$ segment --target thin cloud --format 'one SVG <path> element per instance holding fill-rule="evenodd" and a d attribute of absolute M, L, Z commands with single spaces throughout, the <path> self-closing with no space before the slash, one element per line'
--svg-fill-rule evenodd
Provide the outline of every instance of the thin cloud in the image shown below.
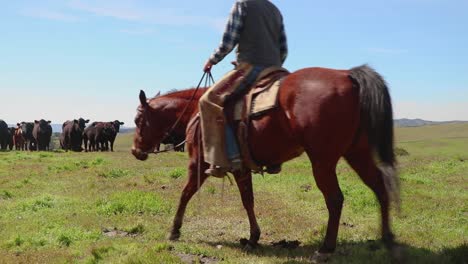
<path fill-rule="evenodd" d="M 135 29 L 123 29 L 119 30 L 119 32 L 130 35 L 151 35 L 155 33 L 155 30 L 147 28 L 137 28 Z"/>
<path fill-rule="evenodd" d="M 405 49 L 398 49 L 380 48 L 371 48 L 368 50 L 372 53 L 383 54 L 388 54 L 392 55 L 403 54 L 410 52 L 409 51 Z"/>
<path fill-rule="evenodd" d="M 93 1 L 92 4 L 84 1 L 74 0 L 69 3 L 69 7 L 76 10 L 84 12 L 93 14 L 97 16 L 109 17 L 122 20 L 133 21 L 138 21 L 143 22 L 145 19 L 145 15 L 143 11 L 138 10 L 126 2 L 118 1 Z"/>
<path fill-rule="evenodd" d="M 24 16 L 35 18 L 65 22 L 75 22 L 80 20 L 79 17 L 65 13 L 60 11 L 56 11 L 36 8 L 37 9 L 30 9 L 24 10 L 20 13 Z"/>
<path fill-rule="evenodd" d="M 405 49 L 397 49 L 379 48 L 370 48 L 369 51 L 373 53 L 384 54 L 395 55 L 408 53 L 409 51 Z"/>
<path fill-rule="evenodd" d="M 172 26 L 188 26 L 209 27 L 221 32 L 224 30 L 225 22 L 225 18 L 206 16 L 181 15 L 184 11 L 174 8 L 158 8 L 145 6 L 135 1 L 123 0 L 97 0 L 93 1 L 87 0 L 72 0 L 59 6 L 55 6 L 32 8 L 27 9 L 21 12 L 22 15 L 34 18 L 51 20 L 65 22 L 74 22 L 84 20 L 91 15 L 92 16 L 109 18 L 133 23 L 159 25 Z M 134 30 L 124 29 L 120 32 L 134 35 L 149 34 L 148 30 Z M 55 11 L 58 9 L 62 11 Z"/>
<path fill-rule="evenodd" d="M 209 26 L 217 30 L 223 30 L 225 19 L 201 16 L 179 15 L 184 12 L 176 9 L 160 8 L 154 8 L 138 6 L 133 1 L 112 1 L 106 0 L 96 1 L 74 0 L 69 3 L 69 7 L 77 11 L 88 13 L 101 17 L 107 17 L 119 20 L 123 20 L 133 22 L 175 26 Z"/>

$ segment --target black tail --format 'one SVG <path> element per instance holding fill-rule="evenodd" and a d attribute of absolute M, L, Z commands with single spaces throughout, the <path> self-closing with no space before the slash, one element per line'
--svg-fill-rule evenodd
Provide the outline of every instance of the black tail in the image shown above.
<path fill-rule="evenodd" d="M 390 95 L 385 80 L 374 70 L 366 65 L 352 68 L 350 76 L 353 81 L 360 89 L 360 99 L 362 123 L 367 129 L 370 144 L 374 149 L 382 162 L 388 165 L 393 166 L 395 162 L 394 147 L 393 120 L 393 115 Z"/>
<path fill-rule="evenodd" d="M 394 138 L 393 121 L 393 113 L 391 99 L 387 85 L 383 77 L 367 65 L 363 65 L 351 69 L 350 77 L 354 84 L 360 88 L 361 121 L 362 127 L 366 130 L 369 138 L 369 143 L 378 156 L 381 162 L 379 166 L 383 174 L 386 187 L 390 195 L 399 207 L 399 183 L 397 174 L 395 170 Z"/>

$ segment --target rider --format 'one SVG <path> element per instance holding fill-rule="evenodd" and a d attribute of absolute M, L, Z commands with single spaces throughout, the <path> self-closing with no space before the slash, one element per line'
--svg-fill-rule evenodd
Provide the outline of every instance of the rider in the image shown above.
<path fill-rule="evenodd" d="M 235 69 L 227 74 L 207 91 L 199 101 L 203 140 L 204 160 L 211 165 L 206 173 L 213 176 L 220 177 L 224 176 L 227 171 L 234 171 L 240 168 L 240 162 L 238 150 L 230 151 L 232 144 L 225 145 L 225 138 L 231 137 L 233 133 L 227 123 L 224 115 L 223 108 L 227 102 L 245 93 L 255 81 L 261 72 L 265 69 L 272 66 L 280 67 L 284 62 L 287 56 L 287 44 L 282 15 L 275 5 L 267 0 L 237 0 L 232 8 L 221 43 L 205 64 L 204 71 L 208 72 L 229 53 L 237 46 L 237 60 Z"/>

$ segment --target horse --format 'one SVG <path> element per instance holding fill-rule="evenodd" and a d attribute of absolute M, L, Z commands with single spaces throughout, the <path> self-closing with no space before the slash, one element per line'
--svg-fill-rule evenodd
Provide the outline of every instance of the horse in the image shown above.
<path fill-rule="evenodd" d="M 306 153 L 311 163 L 313 175 L 317 186 L 324 196 L 328 212 L 328 222 L 325 237 L 314 257 L 329 257 L 336 249 L 339 224 L 344 198 L 337 179 L 336 168 L 339 160 L 342 156 L 376 196 L 380 204 L 382 241 L 388 249 L 394 249 L 396 244 L 390 225 L 390 207 L 392 202 L 399 206 L 399 182 L 395 167 L 393 120 L 392 105 L 388 87 L 383 77 L 367 64 L 347 70 L 339 70 L 315 67 L 302 69 L 292 73 L 283 79 L 278 96 L 278 107 L 252 120 L 248 127 L 248 141 L 253 159 L 259 164 L 264 166 L 280 164 Z M 169 236 L 170 241 L 179 239 L 184 215 L 187 204 L 208 177 L 204 172 L 210 165 L 204 163 L 199 123 L 196 116 L 201 91 L 191 90 L 148 99 L 142 90 L 139 96 L 140 102 L 135 120 L 136 130 L 131 153 L 139 160 L 146 160 L 148 156 L 177 122 L 187 124 L 187 144 L 189 155 L 188 180 L 183 190 Z M 249 169 L 233 172 L 250 225 L 250 238 L 239 241 L 247 248 L 254 248 L 257 244 L 261 234 L 254 210 L 254 198 L 252 186 L 252 174 Z M 193 101 L 189 101 L 190 94 L 194 92 Z"/>

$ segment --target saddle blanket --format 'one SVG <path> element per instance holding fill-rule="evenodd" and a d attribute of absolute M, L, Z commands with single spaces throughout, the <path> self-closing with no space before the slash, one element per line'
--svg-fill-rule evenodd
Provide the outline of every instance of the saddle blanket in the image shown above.
<path fill-rule="evenodd" d="M 262 115 L 265 112 L 276 107 L 278 103 L 278 95 L 282 80 L 289 72 L 283 69 L 278 70 L 273 72 L 258 82 L 255 87 L 251 90 L 244 100 L 240 100 L 236 103 L 234 111 L 234 120 L 238 121 L 243 119 L 244 113 L 245 115 L 247 111 L 249 117 L 253 117 Z"/>

